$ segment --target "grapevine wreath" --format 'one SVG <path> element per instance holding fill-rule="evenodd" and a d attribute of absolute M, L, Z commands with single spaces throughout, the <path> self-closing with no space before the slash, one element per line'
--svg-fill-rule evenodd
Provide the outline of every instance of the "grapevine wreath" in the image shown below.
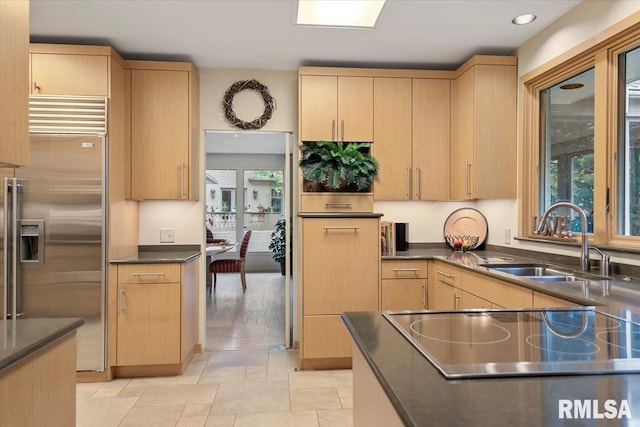
<path fill-rule="evenodd" d="M 275 103 L 275 99 L 271 96 L 267 87 L 256 80 L 248 80 L 238 81 L 231 85 L 225 93 L 222 104 L 224 109 L 226 119 L 233 125 L 238 128 L 246 130 L 262 128 L 271 117 L 273 112 L 276 108 Z M 233 110 L 233 100 L 236 94 L 245 89 L 258 91 L 262 96 L 264 103 L 264 111 L 262 115 L 249 122 L 244 121 L 239 119 Z"/>

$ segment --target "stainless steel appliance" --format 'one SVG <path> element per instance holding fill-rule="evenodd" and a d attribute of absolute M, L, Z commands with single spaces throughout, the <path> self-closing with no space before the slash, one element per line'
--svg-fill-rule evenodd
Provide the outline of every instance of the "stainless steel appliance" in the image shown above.
<path fill-rule="evenodd" d="M 384 316 L 447 378 L 493 377 L 502 376 L 529 376 L 640 372 L 640 325 L 596 311 L 592 308 L 576 309 L 511 310 L 476 310 L 445 312 L 383 312 Z"/>
<path fill-rule="evenodd" d="M 0 207 L 0 246 L 3 251 L 0 284 L 0 306 L 2 318 L 82 317 L 86 322 L 78 331 L 77 370 L 82 371 L 103 371 L 105 365 L 105 137 L 77 135 L 31 135 L 30 166 L 15 169 L 13 178 L 5 178 Z"/>

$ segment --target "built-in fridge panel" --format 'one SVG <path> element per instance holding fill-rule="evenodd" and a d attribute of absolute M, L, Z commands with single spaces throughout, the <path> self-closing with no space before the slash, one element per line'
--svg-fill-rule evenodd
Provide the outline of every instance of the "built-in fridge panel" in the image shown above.
<path fill-rule="evenodd" d="M 9 186 L 18 188 L 16 206 L 8 206 L 13 227 L 4 226 L 4 239 L 12 244 L 6 267 L 17 274 L 9 274 L 9 283 L 15 276 L 17 284 L 16 300 L 18 316 L 34 318 L 53 317 L 82 317 L 86 323 L 78 330 L 77 351 L 77 371 L 102 371 L 105 367 L 105 209 L 106 202 L 105 185 L 105 138 L 96 136 L 34 135 L 30 136 L 31 150 L 29 166 L 15 169 L 16 180 L 9 180 Z M 11 187 L 3 198 L 15 201 Z M 12 292 L 5 292 L 9 297 L 8 306 L 12 309 Z"/>

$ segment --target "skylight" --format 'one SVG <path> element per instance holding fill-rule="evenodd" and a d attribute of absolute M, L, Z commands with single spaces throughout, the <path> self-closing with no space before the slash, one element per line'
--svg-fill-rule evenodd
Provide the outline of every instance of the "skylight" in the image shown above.
<path fill-rule="evenodd" d="M 388 0 L 300 0 L 298 2 L 297 25 L 303 25 L 337 27 L 366 27 L 371 28 L 375 26 L 387 1 Z"/>

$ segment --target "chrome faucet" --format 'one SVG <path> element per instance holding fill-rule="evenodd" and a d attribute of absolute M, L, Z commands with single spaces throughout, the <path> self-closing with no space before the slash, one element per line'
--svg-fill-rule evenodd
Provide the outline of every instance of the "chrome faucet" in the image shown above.
<path fill-rule="evenodd" d="M 589 247 L 587 235 L 587 218 L 585 212 L 580 207 L 573 203 L 569 202 L 558 202 L 548 207 L 544 212 L 536 229 L 536 234 L 540 234 L 546 225 L 546 221 L 552 211 L 558 208 L 563 207 L 570 208 L 577 212 L 581 220 L 581 243 L 580 266 L 582 272 L 589 272 Z"/>
<path fill-rule="evenodd" d="M 606 254 L 600 249 L 594 246 L 592 246 L 588 249 L 596 252 L 601 256 L 600 271 L 600 275 L 603 276 L 609 276 L 610 264 L 610 256 Z"/>

